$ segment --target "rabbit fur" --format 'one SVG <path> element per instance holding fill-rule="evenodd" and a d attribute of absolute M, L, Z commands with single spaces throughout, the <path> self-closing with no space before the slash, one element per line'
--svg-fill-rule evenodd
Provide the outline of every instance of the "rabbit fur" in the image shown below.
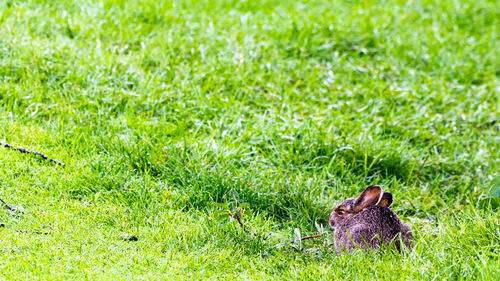
<path fill-rule="evenodd" d="M 338 205 L 330 215 L 329 220 L 329 224 L 334 230 L 334 244 L 337 254 L 348 253 L 358 248 L 365 248 L 378 249 L 383 244 L 388 245 L 393 242 L 397 250 L 401 252 L 401 245 L 400 240 L 410 251 L 413 247 L 413 235 L 410 226 L 404 224 L 394 212 L 389 208 L 393 201 L 393 197 L 391 193 L 384 192 L 380 186 L 373 185 L 366 188 L 358 198 L 349 198 Z"/>

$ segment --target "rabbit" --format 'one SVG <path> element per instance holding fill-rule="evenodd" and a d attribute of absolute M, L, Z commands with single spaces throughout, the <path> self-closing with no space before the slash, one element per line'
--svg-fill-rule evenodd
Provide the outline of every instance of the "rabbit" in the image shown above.
<path fill-rule="evenodd" d="M 338 205 L 330 215 L 329 220 L 329 224 L 334 230 L 334 241 L 335 251 L 339 254 L 348 253 L 358 248 L 366 249 L 369 247 L 372 249 L 377 249 L 381 246 L 381 242 L 386 245 L 394 241 L 395 246 L 398 251 L 401 251 L 401 240 L 410 251 L 413 247 L 413 235 L 410 226 L 404 224 L 394 212 L 389 208 L 393 201 L 393 195 L 383 191 L 381 187 L 377 185 L 370 185 L 356 198 L 349 198 Z"/>

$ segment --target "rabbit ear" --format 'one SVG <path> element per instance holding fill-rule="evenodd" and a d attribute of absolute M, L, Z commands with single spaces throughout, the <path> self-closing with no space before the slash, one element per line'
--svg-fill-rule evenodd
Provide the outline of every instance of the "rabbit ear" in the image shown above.
<path fill-rule="evenodd" d="M 393 201 L 393 195 L 391 193 L 385 192 L 384 192 L 381 199 L 378 204 L 379 205 L 383 207 L 390 207 Z"/>
<path fill-rule="evenodd" d="M 383 192 L 381 187 L 377 185 L 374 185 L 367 187 L 356 200 L 354 206 L 355 204 L 354 210 L 355 212 L 359 212 L 365 208 L 370 206 L 375 205 L 379 202 L 382 197 Z"/>

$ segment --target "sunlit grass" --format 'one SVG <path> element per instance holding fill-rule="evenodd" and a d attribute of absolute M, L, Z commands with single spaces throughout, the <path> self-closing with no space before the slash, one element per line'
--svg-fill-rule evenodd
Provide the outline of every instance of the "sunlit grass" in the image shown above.
<path fill-rule="evenodd" d="M 41 152 L 66 164 L 65 169 L 37 158 L 2 148 L 0 152 L 0 197 L 9 204 L 25 208 L 21 217 L 1 211 L 1 273 L 5 279 L 196 279 L 307 279 L 316 280 L 427 279 L 500 280 L 499 175 L 500 4 L 493 1 L 273 1 L 0 1 L 0 141 Z M 414 251 L 400 255 L 358 253 L 339 257 L 328 246 L 332 239 L 326 220 L 336 202 L 353 196 L 369 184 L 378 184 L 396 196 L 393 208 L 414 230 L 417 239 Z M 322 238 L 307 240 L 298 250 L 290 246 L 296 227 L 303 236 L 324 233 Z M 247 233 L 226 214 L 242 210 Z M 252 234 L 274 233 L 266 240 L 256 238 Z"/>

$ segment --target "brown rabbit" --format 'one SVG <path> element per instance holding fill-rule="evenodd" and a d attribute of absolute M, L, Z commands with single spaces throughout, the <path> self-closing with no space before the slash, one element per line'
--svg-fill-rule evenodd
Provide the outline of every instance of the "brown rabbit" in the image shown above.
<path fill-rule="evenodd" d="M 338 254 L 351 251 L 357 248 L 366 248 L 379 249 L 381 242 L 387 245 L 394 241 L 397 250 L 401 251 L 401 245 L 400 241 L 402 240 L 406 247 L 411 250 L 413 246 L 413 235 L 409 226 L 403 223 L 393 211 L 389 208 L 393 201 L 393 197 L 391 193 L 384 192 L 380 186 L 373 185 L 366 188 L 358 198 L 350 198 L 338 205 L 330 215 L 329 220 L 329 224 L 334 230 L 334 235 L 335 249 Z"/>

